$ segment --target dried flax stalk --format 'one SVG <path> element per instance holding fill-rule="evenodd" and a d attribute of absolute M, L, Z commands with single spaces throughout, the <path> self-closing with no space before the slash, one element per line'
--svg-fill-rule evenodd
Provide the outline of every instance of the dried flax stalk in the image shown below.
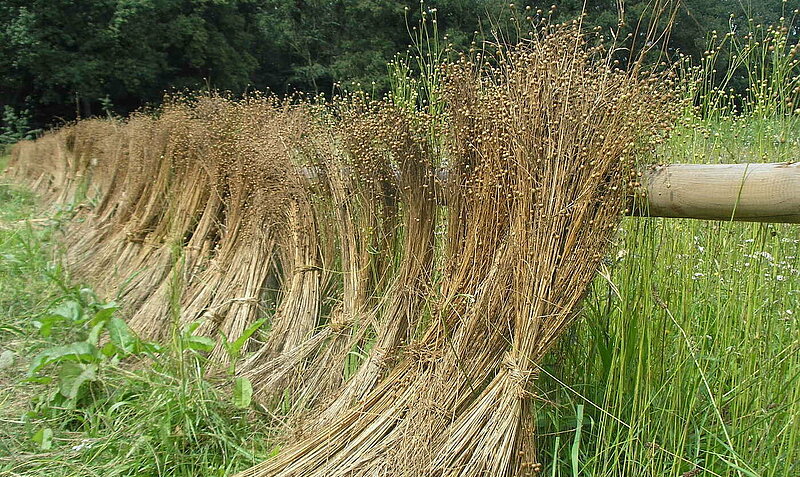
<path fill-rule="evenodd" d="M 392 237 L 395 230 L 396 211 L 394 205 L 395 177 L 388 173 L 387 160 L 370 145 L 347 133 L 354 131 L 353 121 L 365 123 L 376 115 L 375 105 L 369 107 L 356 98 L 339 105 L 342 116 L 342 152 L 331 147 L 335 139 L 326 125 L 320 124 L 312 128 L 308 143 L 298 145 L 298 149 L 313 160 L 306 166 L 318 172 L 316 209 L 319 221 L 326 217 L 334 222 L 327 230 L 334 232 L 338 240 L 340 266 L 343 271 L 341 289 L 333 291 L 338 302 L 327 318 L 316 316 L 312 324 L 313 333 L 298 334 L 296 330 L 310 330 L 305 326 L 287 321 L 286 317 L 305 316 L 293 297 L 309 292 L 309 286 L 300 286 L 290 277 L 284 281 L 290 285 L 273 322 L 274 327 L 268 342 L 240 366 L 240 372 L 252 381 L 258 400 L 267 401 L 283 396 L 285 389 L 291 390 L 296 411 L 324 400 L 341 386 L 352 351 L 364 342 L 372 329 L 374 306 L 370 301 L 381 287 L 394 276 L 389 269 L 392 265 L 386 260 L 395 241 Z M 318 231 L 309 224 L 294 223 L 295 235 L 308 237 Z M 274 352 L 275 342 L 284 343 L 285 348 L 279 353 Z M 368 157 L 373 167 L 366 169 L 358 167 Z M 292 336 L 287 333 L 287 324 L 293 331 Z M 307 267 L 300 271 L 307 276 L 309 271 Z"/>
<path fill-rule="evenodd" d="M 444 85 L 449 118 L 447 233 L 440 291 L 429 293 L 427 306 L 434 311 L 428 330 L 403 348 L 404 354 L 381 381 L 349 408 L 322 417 L 310 434 L 283 447 L 276 457 L 239 474 L 246 477 L 285 476 L 459 475 L 464 476 L 525 475 L 539 470 L 530 413 L 539 361 L 573 319 L 624 208 L 624 188 L 635 178 L 634 157 L 669 120 L 662 115 L 671 98 L 657 77 L 613 70 L 600 47 L 590 47 L 577 31 L 567 28 L 545 33 L 514 48 L 500 48 L 495 66 L 475 65 L 468 58 L 449 66 Z M 402 300 L 402 291 L 390 289 L 385 301 Z"/>
<path fill-rule="evenodd" d="M 204 320 L 202 331 L 215 338 L 223 334 L 232 341 L 264 311 L 261 303 L 265 284 L 275 273 L 279 231 L 286 230 L 292 203 L 296 213 L 308 191 L 289 154 L 289 145 L 295 145 L 308 117 L 305 108 L 258 95 L 238 103 L 213 95 L 202 98 L 169 100 L 158 116 L 134 115 L 126 121 L 89 120 L 45 134 L 40 140 L 22 142 L 14 148 L 10 171 L 16 180 L 27 182 L 53 203 L 82 203 L 66 233 L 68 269 L 79 279 L 89 281 L 101 295 L 121 298 L 132 328 L 143 337 L 160 340 L 169 336 L 176 323 L 171 322 L 173 275 L 180 274 L 183 286 L 180 299 L 182 323 Z M 316 255 L 315 234 L 310 235 L 306 255 Z M 214 355 L 221 361 L 227 359 L 220 344 Z M 313 286 L 297 286 L 298 293 L 308 293 Z M 82 202 L 86 197 L 95 203 L 90 206 Z M 312 309 L 320 299 L 310 299 Z"/>

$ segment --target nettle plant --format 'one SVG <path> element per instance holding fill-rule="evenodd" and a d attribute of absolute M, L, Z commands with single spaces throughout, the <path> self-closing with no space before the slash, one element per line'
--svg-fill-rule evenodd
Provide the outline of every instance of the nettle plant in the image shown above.
<path fill-rule="evenodd" d="M 118 306 L 113 302 L 101 302 L 91 290 L 83 288 L 71 298 L 60 303 L 42 316 L 35 319 L 33 323 L 43 338 L 49 338 L 55 330 L 66 331 L 77 331 L 76 336 L 82 338 L 69 344 L 49 347 L 34 357 L 29 368 L 29 381 L 47 384 L 56 383 L 52 390 L 38 397 L 39 404 L 49 407 L 72 409 L 80 407 L 93 384 L 100 380 L 103 370 L 107 366 L 115 366 L 120 360 L 130 356 L 162 351 L 158 345 L 140 340 L 117 314 Z"/>

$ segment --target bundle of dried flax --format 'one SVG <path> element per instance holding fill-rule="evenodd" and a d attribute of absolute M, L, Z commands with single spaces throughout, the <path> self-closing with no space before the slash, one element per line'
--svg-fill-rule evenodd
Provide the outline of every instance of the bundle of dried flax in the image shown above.
<path fill-rule="evenodd" d="M 513 48 L 499 47 L 494 62 L 465 59 L 447 66 L 444 88 L 449 118 L 449 133 L 446 232 L 439 290 L 429 290 L 426 306 L 433 311 L 428 328 L 404 348 L 404 354 L 382 381 L 350 408 L 328 417 L 308 437 L 287 444 L 276 457 L 239 475 L 248 477 L 287 476 L 459 475 L 464 476 L 524 475 L 538 470 L 530 412 L 539 361 L 571 322 L 625 207 L 625 188 L 637 178 L 633 160 L 669 123 L 669 77 L 616 70 L 602 47 L 592 47 L 574 27 L 550 28 Z M 385 300 L 403 300 L 403 289 L 391 289 Z"/>

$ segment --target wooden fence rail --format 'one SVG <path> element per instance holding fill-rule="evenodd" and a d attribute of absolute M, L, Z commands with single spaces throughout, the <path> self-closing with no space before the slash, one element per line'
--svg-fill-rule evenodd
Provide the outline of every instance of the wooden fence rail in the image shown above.
<path fill-rule="evenodd" d="M 655 166 L 644 171 L 642 181 L 644 200 L 635 201 L 642 205 L 631 208 L 633 214 L 659 217 L 690 218 L 712 220 L 728 220 L 785 223 L 800 223 L 800 162 L 787 163 L 765 163 L 709 165 L 697 164 L 675 164 L 663 166 Z"/>

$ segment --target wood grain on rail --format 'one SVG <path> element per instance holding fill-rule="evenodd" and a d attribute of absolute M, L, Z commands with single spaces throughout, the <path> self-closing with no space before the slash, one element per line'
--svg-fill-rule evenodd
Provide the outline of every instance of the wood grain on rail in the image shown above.
<path fill-rule="evenodd" d="M 651 167 L 644 171 L 642 183 L 646 199 L 639 208 L 634 208 L 633 214 L 662 217 L 769 222 L 800 223 L 800 162 L 786 163 L 713 164 L 675 164 Z"/>

